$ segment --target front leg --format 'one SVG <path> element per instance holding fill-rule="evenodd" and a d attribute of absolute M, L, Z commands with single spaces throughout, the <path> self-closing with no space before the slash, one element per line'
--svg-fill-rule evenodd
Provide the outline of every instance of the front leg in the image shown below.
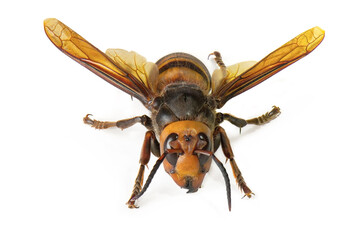
<path fill-rule="evenodd" d="M 155 134 L 153 131 L 147 131 L 145 135 L 141 152 L 140 157 L 140 166 L 137 177 L 136 177 L 132 193 L 127 203 L 128 207 L 131 208 L 137 208 L 134 197 L 138 195 L 141 192 L 143 184 L 144 174 L 145 168 L 150 160 L 151 152 L 155 155 L 157 156 L 160 151 L 159 146 L 159 145 L 156 139 Z"/>
<path fill-rule="evenodd" d="M 100 121 L 90 118 L 91 114 L 87 114 L 83 119 L 84 123 L 87 124 L 96 129 L 106 129 L 112 127 L 117 127 L 123 130 L 124 129 L 130 127 L 135 124 L 140 123 L 146 127 L 147 129 L 152 130 L 152 122 L 150 118 L 146 115 L 133 117 L 134 118 L 125 119 L 113 122 L 109 121 Z"/>
<path fill-rule="evenodd" d="M 214 138 L 218 136 L 220 136 L 220 140 L 222 149 L 224 154 L 228 161 L 228 159 L 229 159 L 231 167 L 232 167 L 233 174 L 235 178 L 238 185 L 248 198 L 251 198 L 252 195 L 255 195 L 253 193 L 247 185 L 234 159 L 234 155 L 231 147 L 230 142 L 225 131 L 222 127 L 219 126 L 215 128 L 214 134 Z"/>

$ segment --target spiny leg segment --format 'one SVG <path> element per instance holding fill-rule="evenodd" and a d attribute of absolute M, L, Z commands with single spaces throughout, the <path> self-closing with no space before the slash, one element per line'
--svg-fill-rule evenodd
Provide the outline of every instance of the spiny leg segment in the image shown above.
<path fill-rule="evenodd" d="M 155 141 L 157 142 L 154 131 L 147 131 L 145 135 L 141 152 L 140 157 L 140 166 L 137 177 L 136 176 L 135 182 L 132 193 L 127 203 L 128 207 L 131 208 L 137 208 L 136 204 L 135 206 L 135 200 L 137 199 L 132 199 L 136 196 L 141 192 L 143 183 L 145 167 L 148 163 L 150 159 L 151 154 L 151 150 L 152 150 L 154 146 L 153 143 Z M 159 145 L 158 145 L 154 147 L 159 147 Z"/>
<path fill-rule="evenodd" d="M 218 125 L 224 121 L 225 120 L 229 121 L 231 123 L 236 126 L 240 128 L 244 127 L 248 124 L 261 125 L 265 124 L 273 120 L 279 116 L 281 112 L 280 113 L 280 108 L 276 106 L 273 106 L 272 110 L 258 117 L 252 118 L 247 120 L 233 116 L 233 115 L 226 113 L 217 113 L 216 118 L 216 124 Z"/>
<path fill-rule="evenodd" d="M 240 189 L 244 192 L 247 197 L 252 198 L 250 197 L 254 194 L 253 193 L 247 185 L 236 163 L 234 159 L 234 155 L 228 138 L 225 131 L 222 127 L 219 126 L 215 128 L 214 134 L 215 138 L 218 134 L 220 136 L 220 140 L 222 149 L 225 156 L 230 162 L 230 164 L 232 168 L 233 174 Z"/>
<path fill-rule="evenodd" d="M 221 70 L 223 78 L 224 77 L 226 77 L 227 73 L 226 66 L 223 61 L 222 58 L 221 54 L 217 51 L 212 52 L 214 53 L 209 54 L 208 58 L 212 55 L 216 57 L 214 59 L 217 64 Z"/>
<path fill-rule="evenodd" d="M 132 126 L 137 123 L 140 123 L 149 129 L 152 129 L 152 122 L 150 118 L 146 115 L 138 116 L 132 118 L 120 120 L 118 121 L 100 121 L 90 118 L 91 114 L 87 114 L 83 119 L 84 123 L 87 124 L 96 129 L 106 129 L 112 127 L 117 127 L 123 130 L 127 128 Z"/>
<path fill-rule="evenodd" d="M 249 124 L 262 125 L 267 123 L 273 120 L 279 116 L 281 112 L 279 107 L 275 106 L 273 106 L 272 110 L 258 117 L 246 120 L 247 124 Z"/>
<path fill-rule="evenodd" d="M 140 198 L 145 192 L 149 186 L 156 172 L 161 164 L 165 158 L 167 154 L 176 153 L 183 153 L 182 150 L 176 149 L 167 149 L 169 150 L 165 150 L 164 152 L 158 159 L 154 165 L 145 183 L 143 188 L 134 195 L 132 194 L 131 198 L 128 200 L 133 204 L 134 204 L 136 200 Z"/>

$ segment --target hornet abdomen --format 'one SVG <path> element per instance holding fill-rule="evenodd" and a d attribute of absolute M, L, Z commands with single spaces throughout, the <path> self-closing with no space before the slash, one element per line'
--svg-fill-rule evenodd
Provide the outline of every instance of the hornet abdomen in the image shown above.
<path fill-rule="evenodd" d="M 205 95 L 208 95 L 211 86 L 210 81 L 211 77 L 206 67 L 200 60 L 190 54 L 180 53 L 173 53 L 165 56 L 156 62 L 159 70 L 159 76 L 158 80 L 155 84 L 154 88 L 157 94 L 161 94 L 167 85 L 174 83 L 184 82 L 185 83 L 198 85 L 199 87 Z"/>

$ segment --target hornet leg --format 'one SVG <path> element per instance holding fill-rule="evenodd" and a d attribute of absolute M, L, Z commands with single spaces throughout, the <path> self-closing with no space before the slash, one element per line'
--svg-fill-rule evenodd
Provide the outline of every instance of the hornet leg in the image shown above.
<path fill-rule="evenodd" d="M 252 191 L 250 189 L 246 184 L 238 167 L 234 159 L 234 154 L 233 154 L 229 139 L 228 138 L 225 131 L 222 127 L 219 126 L 215 128 L 214 134 L 214 138 L 218 135 L 220 136 L 220 140 L 223 152 L 227 159 L 229 159 L 231 167 L 232 167 L 233 174 L 239 187 L 245 194 L 250 199 L 252 195 L 254 195 Z"/>
<path fill-rule="evenodd" d="M 145 135 L 145 136 L 140 156 L 140 166 L 138 174 L 135 180 L 135 182 L 132 193 L 129 200 L 128 200 L 127 204 L 129 208 L 138 208 L 135 204 L 135 200 L 133 198 L 138 195 L 142 188 L 143 183 L 145 166 L 147 166 L 148 163 L 150 159 L 151 150 L 154 154 L 154 155 L 158 156 L 160 149 L 155 149 L 160 147 L 156 139 L 155 134 L 153 131 L 147 131 Z"/>
<path fill-rule="evenodd" d="M 262 125 L 267 123 L 273 120 L 279 116 L 281 112 L 279 107 L 273 106 L 272 110 L 258 117 L 246 120 L 241 118 L 238 118 L 230 114 L 224 113 L 217 113 L 216 118 L 216 123 L 217 125 L 221 123 L 225 120 L 229 121 L 231 123 L 236 126 L 240 128 L 244 127 L 248 124 Z"/>
<path fill-rule="evenodd" d="M 214 53 L 209 54 L 208 58 L 209 57 L 212 55 L 216 56 L 215 57 L 215 61 L 219 67 L 222 73 L 223 78 L 225 78 L 227 74 L 226 66 L 225 65 L 222 59 L 222 57 L 220 53 L 216 51 L 212 52 Z"/>
<path fill-rule="evenodd" d="M 91 114 L 87 114 L 83 119 L 84 123 L 90 125 L 96 129 L 106 129 L 112 127 L 117 127 L 123 130 L 124 129 L 130 127 L 136 123 L 140 123 L 146 127 L 150 130 L 152 129 L 152 123 L 151 119 L 147 116 L 145 115 L 117 121 L 113 122 L 107 121 L 101 121 L 95 120 L 90 118 Z"/>
<path fill-rule="evenodd" d="M 176 153 L 182 153 L 182 150 L 174 149 L 167 149 L 169 150 L 165 150 L 165 151 L 159 158 L 154 165 L 145 183 L 143 188 L 135 195 L 130 198 L 129 201 L 130 202 L 134 203 L 135 201 L 143 195 L 149 186 L 153 178 L 159 167 L 165 158 L 167 154 Z"/>
<path fill-rule="evenodd" d="M 258 117 L 246 120 L 247 123 L 249 124 L 262 125 L 267 123 L 273 120 L 279 116 L 281 112 L 280 113 L 280 108 L 276 106 L 273 106 L 272 110 Z"/>

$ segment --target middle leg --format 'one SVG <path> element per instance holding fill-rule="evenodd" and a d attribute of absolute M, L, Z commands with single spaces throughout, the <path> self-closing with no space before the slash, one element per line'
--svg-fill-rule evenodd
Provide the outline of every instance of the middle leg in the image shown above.
<path fill-rule="evenodd" d="M 248 124 L 261 125 L 265 124 L 273 120 L 279 116 L 281 112 L 279 107 L 273 106 L 272 110 L 258 117 L 253 118 L 245 120 L 246 119 L 239 118 L 227 113 L 217 113 L 216 118 L 216 123 L 217 125 L 221 123 L 225 120 L 229 121 L 231 123 L 236 126 L 240 128 L 244 127 Z"/>
<path fill-rule="evenodd" d="M 152 129 L 152 122 L 150 118 L 146 115 L 140 116 L 135 117 L 112 122 L 113 121 L 100 121 L 90 118 L 91 114 L 87 114 L 83 119 L 84 123 L 87 124 L 96 129 L 105 129 L 113 127 L 117 127 L 123 130 L 124 129 L 132 126 L 137 123 L 140 123 L 150 130 Z"/>

